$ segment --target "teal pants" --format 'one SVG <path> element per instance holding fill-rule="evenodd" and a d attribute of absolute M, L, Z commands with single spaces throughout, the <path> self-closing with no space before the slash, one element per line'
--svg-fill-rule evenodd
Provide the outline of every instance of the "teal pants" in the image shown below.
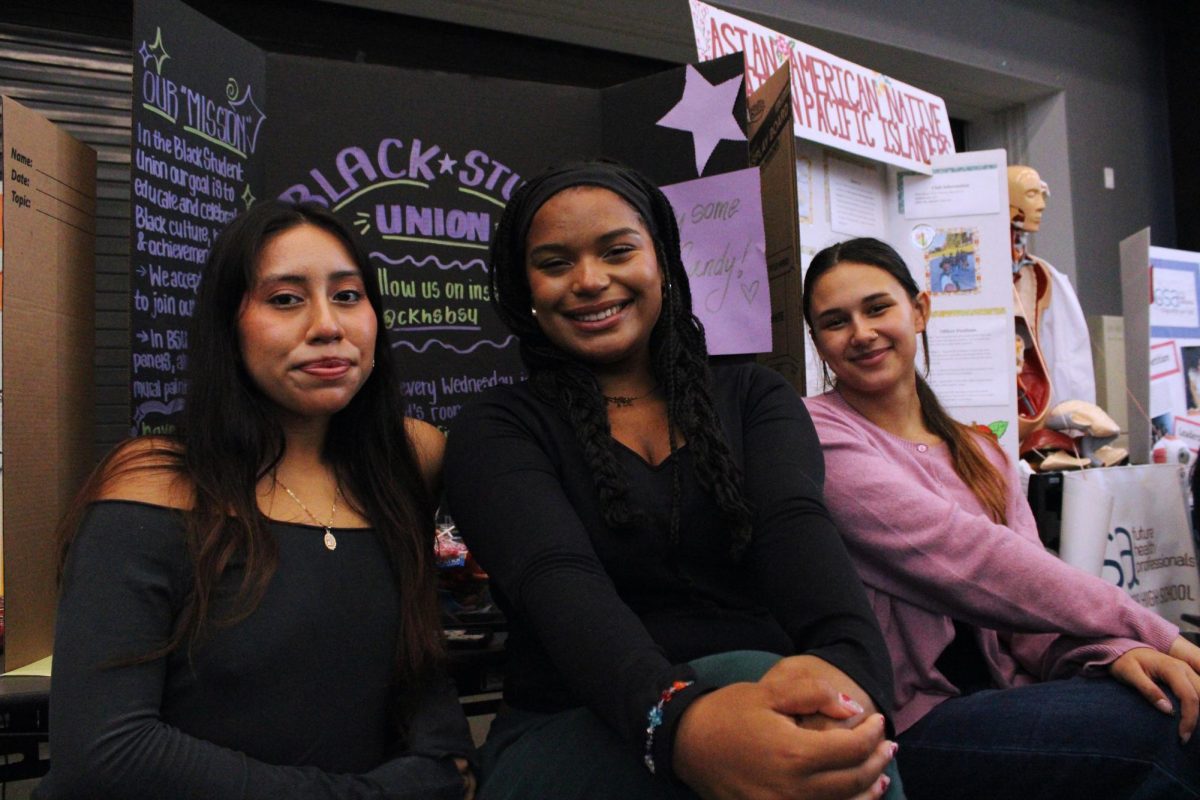
<path fill-rule="evenodd" d="M 481 753 L 482 800 L 697 800 L 697 795 L 681 783 L 652 775 L 624 742 L 587 708 L 580 708 L 557 713 L 537 713 L 510 709 L 497 716 Z M 712 655 L 690 663 L 703 681 L 718 685 L 757 681 L 781 658 L 777 655 L 753 650 Z M 905 800 L 895 761 L 886 771 L 893 780 L 884 800 Z"/>

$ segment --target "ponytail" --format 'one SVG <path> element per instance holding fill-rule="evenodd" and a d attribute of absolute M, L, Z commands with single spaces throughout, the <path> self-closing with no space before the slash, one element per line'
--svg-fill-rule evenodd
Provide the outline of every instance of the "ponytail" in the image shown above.
<path fill-rule="evenodd" d="M 1002 525 L 1007 525 L 1006 503 L 1007 483 L 1005 477 L 985 455 L 981 449 L 976 434 L 967 426 L 955 420 L 944 410 L 932 389 L 921 376 L 916 375 L 916 388 L 923 420 L 927 428 L 945 441 L 948 446 L 954 471 L 970 489 L 993 521 Z M 1003 454 L 995 440 L 989 440 L 991 445 Z"/>

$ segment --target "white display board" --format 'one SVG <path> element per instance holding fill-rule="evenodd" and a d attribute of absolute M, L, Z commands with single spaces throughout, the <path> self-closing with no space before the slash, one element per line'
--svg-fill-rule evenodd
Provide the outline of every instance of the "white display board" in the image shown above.
<path fill-rule="evenodd" d="M 1150 390 L 1147 412 L 1151 419 L 1151 446 L 1163 434 L 1175 435 L 1186 444 L 1194 456 L 1200 448 L 1200 304 L 1200 253 L 1153 247 L 1149 249 L 1151 297 L 1149 312 L 1150 334 L 1149 364 Z"/>
<path fill-rule="evenodd" d="M 1138 462 L 1148 462 L 1154 443 L 1164 435 L 1177 436 L 1195 456 L 1200 450 L 1200 253 L 1152 246 L 1148 228 L 1121 243 L 1123 302 L 1125 306 L 1127 339 L 1127 381 L 1134 398 L 1129 419 L 1131 457 Z"/>

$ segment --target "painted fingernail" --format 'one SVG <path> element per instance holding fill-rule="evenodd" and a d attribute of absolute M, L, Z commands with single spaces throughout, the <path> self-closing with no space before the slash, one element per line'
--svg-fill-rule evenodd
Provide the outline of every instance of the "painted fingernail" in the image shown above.
<path fill-rule="evenodd" d="M 1165 698 L 1160 698 L 1159 700 L 1155 701 L 1154 706 L 1163 713 L 1171 714 L 1173 709 L 1170 701 Z"/>
<path fill-rule="evenodd" d="M 894 758 L 899 750 L 899 744 L 896 742 L 890 742 L 889 753 L 889 758 Z"/>
<path fill-rule="evenodd" d="M 885 792 L 888 788 L 891 782 L 890 777 L 885 774 L 881 776 L 880 781 L 880 791 Z"/>
<path fill-rule="evenodd" d="M 1181 735 L 1181 740 L 1184 745 L 1188 744 L 1193 733 L 1189 732 Z"/>
<path fill-rule="evenodd" d="M 840 693 L 838 698 L 841 705 L 857 714 L 864 711 L 863 707 L 851 697 L 844 693 Z"/>

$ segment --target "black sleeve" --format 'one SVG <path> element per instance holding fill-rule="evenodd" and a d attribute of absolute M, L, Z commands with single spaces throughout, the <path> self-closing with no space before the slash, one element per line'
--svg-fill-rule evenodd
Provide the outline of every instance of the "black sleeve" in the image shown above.
<path fill-rule="evenodd" d="M 439 759 L 450 757 L 464 757 L 474 762 L 474 748 L 468 723 L 462 709 L 455 686 L 448 676 L 441 675 L 413 701 L 415 705 L 408 720 L 404 740 L 404 754 Z"/>
<path fill-rule="evenodd" d="M 671 664 L 635 614 L 620 597 L 596 554 L 583 524 L 570 501 L 545 443 L 550 439 L 532 401 L 494 393 L 459 416 L 448 439 L 445 472 L 450 508 L 473 554 L 511 603 L 512 611 L 533 631 L 569 690 L 640 754 L 646 738 L 647 714 L 674 680 L 694 680 L 690 666 Z M 698 683 L 676 694 L 667 706 L 667 718 L 655 736 L 655 762 L 668 775 L 674 725 L 691 700 L 711 688 Z"/>
<path fill-rule="evenodd" d="M 872 699 L 880 711 L 888 715 L 892 707 L 892 673 L 885 644 L 861 582 L 823 502 L 824 463 L 819 441 L 808 413 L 797 392 L 778 375 L 759 366 L 747 371 L 742 416 L 745 491 L 754 511 L 754 538 L 744 560 L 766 604 L 792 640 L 798 652 L 820 657 L 847 673 Z"/>
<path fill-rule="evenodd" d="M 153 651 L 167 640 L 189 584 L 187 558 L 177 522 L 167 511 L 157 508 L 148 525 L 146 511 L 132 514 L 130 504 L 100 503 L 91 509 L 72 546 L 65 572 L 58 610 L 52 680 L 50 724 L 53 759 L 51 772 L 37 789 L 38 798 L 119 798 L 125 800 L 172 798 L 277 798 L 374 800 L 462 798 L 463 784 L 451 760 L 407 755 L 388 762 L 363 776 L 330 774 L 311 767 L 276 767 L 189 735 L 161 721 L 160 714 L 166 671 L 166 659 L 131 665 L 119 661 Z"/>

